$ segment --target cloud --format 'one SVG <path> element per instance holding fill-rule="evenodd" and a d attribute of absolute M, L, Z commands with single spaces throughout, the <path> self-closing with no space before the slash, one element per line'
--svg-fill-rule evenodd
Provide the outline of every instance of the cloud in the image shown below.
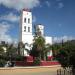
<path fill-rule="evenodd" d="M 2 22 L 1 24 L 0 22 L 0 34 L 5 34 L 7 31 L 8 33 L 8 31 L 10 27 L 11 26 L 6 23 L 7 22 Z"/>
<path fill-rule="evenodd" d="M 75 37 L 69 36 L 64 36 L 60 37 L 55 37 L 53 38 L 53 42 L 59 43 L 62 42 L 63 39 L 63 42 L 65 42 L 69 40 L 75 40 Z"/>
<path fill-rule="evenodd" d="M 45 1 L 46 4 L 49 8 L 51 5 L 49 1 Z"/>
<path fill-rule="evenodd" d="M 0 42 L 3 41 L 10 43 L 14 42 L 15 41 L 17 40 L 15 39 L 14 39 L 8 34 L 11 27 L 10 26 L 12 25 L 7 24 L 9 23 L 3 22 L 1 23 L 0 24 Z"/>
<path fill-rule="evenodd" d="M 26 8 L 31 9 L 40 5 L 40 1 L 38 0 L 0 0 L 0 4 L 2 4 L 9 8 L 14 8 L 18 10 L 23 10 L 21 9 Z"/>
<path fill-rule="evenodd" d="M 4 20 L 14 22 L 18 22 L 20 17 L 12 13 L 10 13 L 7 15 L 0 16 L 0 20 Z"/>
<path fill-rule="evenodd" d="M 58 7 L 59 9 L 64 7 L 64 5 L 61 1 L 59 4 L 58 2 Z"/>

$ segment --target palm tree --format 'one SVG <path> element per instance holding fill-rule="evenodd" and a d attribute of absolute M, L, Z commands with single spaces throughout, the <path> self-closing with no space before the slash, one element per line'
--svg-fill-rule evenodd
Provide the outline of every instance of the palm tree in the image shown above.
<path fill-rule="evenodd" d="M 43 53 L 45 53 L 45 40 L 41 33 L 41 32 L 39 28 L 37 29 L 36 30 L 36 26 L 34 26 L 35 32 L 34 40 L 33 45 L 31 52 L 31 56 L 32 55 L 35 57 L 39 57 L 41 61 L 42 57 L 41 59 Z"/>
<path fill-rule="evenodd" d="M 39 36 L 35 38 L 34 41 L 32 49 L 33 53 L 32 51 L 34 57 L 39 57 L 41 61 L 41 53 L 44 49 L 45 45 L 45 39 L 41 36 Z"/>
<path fill-rule="evenodd" d="M 51 51 L 52 49 L 50 44 L 46 44 L 42 53 L 43 53 L 43 59 L 46 60 L 47 60 L 47 55 L 49 51 L 50 53 L 50 49 Z"/>
<path fill-rule="evenodd" d="M 55 57 L 59 52 L 59 51 L 62 47 L 61 43 L 56 43 L 52 45 L 53 56 Z"/>
<path fill-rule="evenodd" d="M 17 48 L 14 47 L 12 43 L 11 45 L 9 45 L 8 44 L 6 53 L 8 58 L 10 58 L 10 61 L 14 60 L 16 56 L 17 52 Z"/>

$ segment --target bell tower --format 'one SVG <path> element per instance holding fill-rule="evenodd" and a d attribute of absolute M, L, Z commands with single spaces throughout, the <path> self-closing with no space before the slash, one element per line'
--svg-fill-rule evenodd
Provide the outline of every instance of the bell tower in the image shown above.
<path fill-rule="evenodd" d="M 44 26 L 42 24 L 38 24 L 37 26 L 36 24 L 36 33 L 39 33 L 39 31 L 41 35 L 44 36 Z"/>
<path fill-rule="evenodd" d="M 21 20 L 20 24 L 21 22 L 20 27 L 20 40 L 21 42 L 30 44 L 31 42 L 31 40 L 28 40 L 31 38 L 32 40 L 32 12 L 28 10 L 24 9 L 23 8 L 21 16 Z"/>

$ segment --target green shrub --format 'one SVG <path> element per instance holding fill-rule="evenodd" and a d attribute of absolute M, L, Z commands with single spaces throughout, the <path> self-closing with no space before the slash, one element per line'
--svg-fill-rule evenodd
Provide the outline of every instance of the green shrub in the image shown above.
<path fill-rule="evenodd" d="M 34 60 L 33 65 L 36 66 L 40 65 L 40 61 L 41 61 L 39 57 L 36 57 Z"/>
<path fill-rule="evenodd" d="M 24 59 L 24 57 L 20 55 L 17 55 L 16 57 L 16 61 L 23 61 Z"/>
<path fill-rule="evenodd" d="M 0 67 L 4 67 L 6 63 L 6 61 L 2 59 L 0 59 Z"/>

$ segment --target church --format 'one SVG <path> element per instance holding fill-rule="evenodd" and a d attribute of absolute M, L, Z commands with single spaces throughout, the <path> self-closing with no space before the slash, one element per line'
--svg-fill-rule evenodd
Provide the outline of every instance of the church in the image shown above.
<path fill-rule="evenodd" d="M 24 48 L 28 48 L 26 49 L 31 50 L 33 42 L 34 36 L 33 32 L 33 28 L 32 24 L 33 26 L 32 21 L 32 12 L 28 10 L 24 9 L 21 11 L 20 21 L 19 30 L 20 35 L 18 36 L 20 37 L 19 40 L 19 41 L 24 43 L 25 44 L 29 44 L 24 46 L 26 47 Z M 49 36 L 44 36 L 46 34 L 43 32 L 45 32 L 44 29 L 45 28 L 44 25 L 40 24 L 38 24 L 36 25 L 35 26 L 36 31 L 35 29 L 36 33 L 38 29 L 39 29 L 42 35 L 42 37 L 43 35 L 45 39 L 47 45 L 48 44 L 52 45 L 52 37 Z M 51 57 L 52 55 L 52 51 L 51 49 L 49 53 L 48 51 L 48 57 Z M 24 52 L 24 56 L 29 56 L 29 55 L 25 49 Z"/>

